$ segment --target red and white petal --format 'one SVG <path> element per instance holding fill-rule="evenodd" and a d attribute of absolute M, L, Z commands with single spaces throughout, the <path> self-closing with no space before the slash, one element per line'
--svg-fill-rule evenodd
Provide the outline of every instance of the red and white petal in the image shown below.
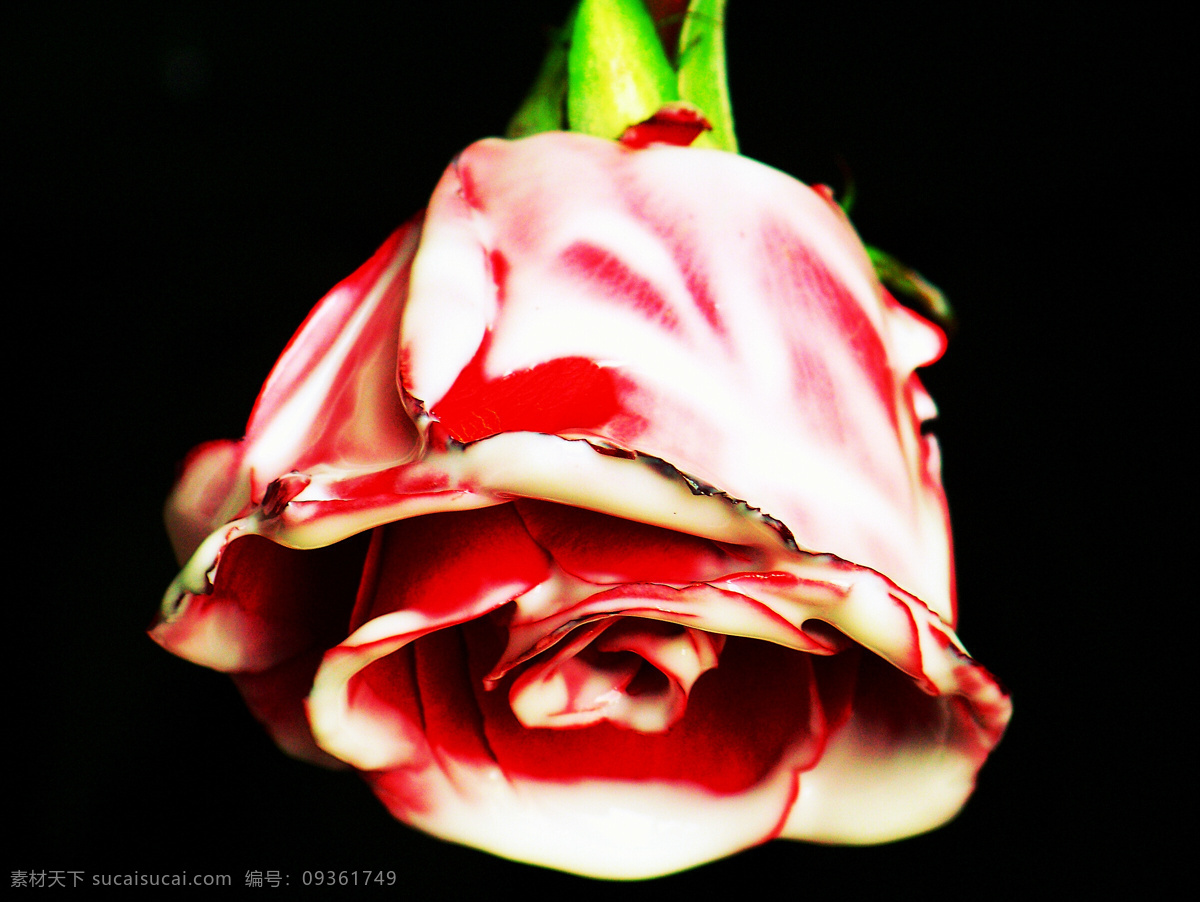
<path fill-rule="evenodd" d="M 261 500 L 271 482 L 289 472 L 337 471 L 351 473 L 376 471 L 410 459 L 419 448 L 415 429 L 407 415 L 396 383 L 398 323 L 404 306 L 410 268 L 421 227 L 419 219 L 398 230 L 362 267 L 332 290 L 308 316 L 271 372 L 254 407 L 245 439 L 245 465 L 253 476 L 252 496 Z"/>
<path fill-rule="evenodd" d="M 741 672 L 743 679 L 696 683 L 693 719 L 667 734 L 652 736 L 604 725 L 566 730 L 525 728 L 512 715 L 505 692 L 482 690 L 471 653 L 485 624 L 477 623 L 433 632 L 375 660 L 388 671 L 376 686 L 405 693 L 388 704 L 377 695 L 365 693 L 340 671 L 344 662 L 331 653 L 318 676 L 310 708 L 315 725 L 340 706 L 335 741 L 361 762 L 376 754 L 390 765 L 364 774 L 395 816 L 443 838 L 484 848 L 500 855 L 595 876 L 630 878 L 653 876 L 688 867 L 773 838 L 784 823 L 797 791 L 796 775 L 816 757 L 809 736 L 822 736 L 823 715 L 804 656 L 778 649 L 800 668 L 783 666 L 770 655 L 743 654 L 743 666 L 727 660 L 727 674 Z M 761 692 L 763 678 L 770 677 L 771 693 Z M 784 717 L 773 707 L 786 698 Z"/>
<path fill-rule="evenodd" d="M 661 875 L 776 836 L 872 843 L 931 828 L 956 812 L 1011 713 L 1007 698 L 954 637 L 953 578 L 936 446 L 919 433 L 935 409 L 912 370 L 942 353 L 942 334 L 881 291 L 854 231 L 834 204 L 785 175 L 731 154 L 657 146 L 637 150 L 577 135 L 542 135 L 516 143 L 486 141 L 468 148 L 442 179 L 424 221 L 408 225 L 312 312 L 267 380 L 242 443 L 212 443 L 190 457 L 167 510 L 177 555 L 190 558 L 167 594 L 153 638 L 179 655 L 235 674 L 251 708 L 288 750 L 316 761 L 332 755 L 362 770 L 395 815 L 436 834 L 521 859 L 611 878 Z M 663 673 L 668 689 L 646 696 L 627 662 L 632 655 Z M 310 736 L 299 716 L 308 681 Z M 566 730 L 537 725 L 580 715 Z"/>
<path fill-rule="evenodd" d="M 311 689 L 313 678 L 323 656 L 324 649 L 312 649 L 261 673 L 242 672 L 231 675 L 249 710 L 264 727 L 280 749 L 295 758 L 334 769 L 347 769 L 348 765 L 318 747 L 312 735 L 305 706 L 305 700 Z"/>
<path fill-rule="evenodd" d="M 698 865 L 775 838 L 797 789 L 794 770 L 782 764 L 744 793 L 713 793 L 688 783 L 579 780 L 568 783 L 527 781 L 507 775 L 502 766 L 440 759 L 426 771 L 395 770 L 364 775 L 380 799 L 397 818 L 444 839 L 487 850 L 500 856 L 598 878 L 633 879 L 656 877 Z"/>
<path fill-rule="evenodd" d="M 841 212 L 807 186 L 754 161 L 714 151 L 658 146 L 636 150 L 578 135 L 549 133 L 518 142 L 483 141 L 467 149 L 447 172 L 430 203 L 402 328 L 402 367 L 406 388 L 455 439 L 468 442 L 501 432 L 531 431 L 600 438 L 662 459 L 785 522 L 802 548 L 835 554 L 887 574 L 953 621 L 947 513 L 928 442 L 921 438 L 913 368 L 941 353 L 939 330 L 898 306 L 879 286 L 860 242 Z M 457 269 L 440 265 L 453 255 Z"/>
<path fill-rule="evenodd" d="M 946 647 L 943 664 L 949 678 L 936 695 L 926 695 L 913 683 L 905 680 L 885 661 L 874 659 L 860 672 L 848 722 L 831 738 L 818 765 L 803 776 L 798 799 L 779 836 L 785 838 L 844 844 L 872 844 L 916 834 L 938 827 L 957 814 L 973 790 L 980 767 L 999 740 L 1012 714 L 1011 701 L 990 675 L 976 663 Z"/>
<path fill-rule="evenodd" d="M 362 267 L 332 290 L 313 310 L 276 364 L 261 391 L 242 442 L 214 441 L 196 448 L 187 458 L 165 509 L 168 529 L 180 563 L 195 553 L 206 537 L 264 502 L 272 483 L 290 473 L 313 471 L 363 472 L 380 470 L 412 457 L 418 446 L 416 430 L 405 411 L 396 381 L 398 327 L 408 282 L 408 273 L 420 230 L 419 219 L 398 230 Z"/>
<path fill-rule="evenodd" d="M 313 646 L 314 636 L 308 620 L 324 607 L 336 609 L 296 584 L 297 573 L 321 586 L 328 555 L 312 558 L 290 555 L 285 548 L 265 549 L 249 536 L 268 535 L 281 546 L 297 547 L 278 536 L 277 515 L 314 479 L 305 469 L 329 478 L 384 469 L 412 456 L 418 444 L 416 431 L 404 408 L 397 384 L 397 331 L 420 226 L 419 219 L 397 231 L 366 264 L 332 290 L 299 329 L 264 385 L 242 442 L 213 442 L 199 447 L 188 457 L 166 507 L 166 522 L 178 557 L 187 563 L 166 593 L 151 636 L 182 657 L 222 670 L 259 672 Z M 344 619 L 324 638 L 326 648 L 344 637 Z M 332 545 L 360 531 L 355 528 L 308 547 Z"/>
<path fill-rule="evenodd" d="M 780 525 L 754 510 L 719 493 L 707 494 L 668 464 L 655 458 L 630 454 L 613 455 L 607 446 L 535 432 L 506 433 L 465 445 L 453 443 L 444 448 L 431 448 L 421 460 L 368 476 L 345 478 L 318 474 L 273 517 L 256 519 L 253 530 L 295 549 L 321 547 L 380 525 L 431 513 L 473 509 L 504 503 L 515 497 L 542 499 L 612 514 L 733 544 L 786 546 L 788 540 Z"/>
<path fill-rule="evenodd" d="M 296 551 L 243 530 L 244 521 L 237 521 L 207 540 L 168 592 L 150 635 L 158 644 L 191 661 L 222 671 L 260 673 L 313 649 L 327 649 L 341 640 L 354 603 L 368 544 L 365 535 L 313 551 Z"/>
<path fill-rule="evenodd" d="M 786 570 L 731 574 L 723 579 L 680 586 L 645 583 L 600 586 L 547 563 L 542 546 L 525 530 L 515 505 L 398 523 L 377 532 L 355 620 L 364 624 L 322 663 L 308 707 L 320 746 L 365 772 L 395 814 L 439 835 L 530 861 L 606 876 L 645 876 L 691 865 L 782 834 L 863 842 L 892 839 L 935 826 L 961 806 L 973 775 L 1007 720 L 1007 701 L 933 612 L 880 575 L 829 557 L 791 555 Z M 578 653 L 593 642 L 601 652 L 640 652 L 643 660 L 675 675 L 688 700 L 680 718 L 669 694 L 620 706 L 630 681 L 612 680 L 596 694 L 588 681 L 614 676 Z M 542 692 L 569 664 L 578 696 L 605 694 L 614 716 L 581 716 L 565 730 L 528 722 Z M 692 674 L 668 663 L 664 630 L 637 630 L 638 619 L 680 625 L 676 637 L 706 632 L 732 637 L 715 669 L 699 654 Z M 637 864 L 648 829 L 689 838 L 677 848 Z M 849 819 L 824 795 L 843 783 L 854 804 L 877 808 L 878 817 Z M 897 777 L 905 764 L 914 767 L 932 794 L 918 807 Z M 596 537 L 595 514 L 566 510 L 559 523 L 575 518 Z M 629 626 L 624 637 L 602 645 L 612 620 Z M 595 811 L 579 798 L 588 788 L 609 805 Z M 716 835 L 697 843 L 693 828 L 722 824 Z M 561 604 L 546 608 L 539 590 L 550 584 Z M 575 831 L 575 843 L 553 839 L 566 823 Z M 462 544 L 468 535 L 479 535 L 478 549 Z M 628 554 L 618 548 L 614 570 Z M 580 549 L 566 538 L 569 557 Z M 628 524 L 643 539 L 645 526 Z"/>
<path fill-rule="evenodd" d="M 401 521 L 375 531 L 350 623 L 362 624 L 343 642 L 327 654 L 315 680 L 309 707 L 314 732 L 321 747 L 364 771 L 409 766 L 414 755 L 419 758 L 427 740 L 421 728 L 421 694 L 407 688 L 413 676 L 393 654 L 424 635 L 480 618 L 545 580 L 550 571 L 545 553 L 533 542 L 510 504 L 486 509 Z"/>
<path fill-rule="evenodd" d="M 442 512 L 470 510 L 498 505 L 515 496 L 540 498 L 597 510 L 736 545 L 784 544 L 777 525 L 723 496 L 698 494 L 681 475 L 654 459 L 615 457 L 588 443 L 535 433 L 516 433 L 429 453 L 423 460 L 362 476 L 346 477 L 340 473 L 296 477 L 282 504 L 255 507 L 248 515 L 218 528 L 202 543 L 167 590 L 152 636 L 167 648 L 194 662 L 228 671 L 266 669 L 305 646 L 293 623 L 289 606 L 309 598 L 301 592 L 296 602 L 287 592 L 271 590 L 269 579 L 258 580 L 260 554 L 254 556 L 255 568 L 245 580 L 235 574 L 241 565 L 225 567 L 225 554 L 252 536 L 270 539 L 284 556 L 288 549 L 327 549 L 381 525 Z M 288 573 L 303 572 L 280 564 L 280 585 L 288 585 Z M 221 572 L 230 570 L 228 588 L 223 587 Z"/>
<path fill-rule="evenodd" d="M 716 667 L 724 636 L 657 620 L 615 616 L 606 620 L 594 621 L 572 632 L 569 638 L 559 642 L 548 656 L 542 655 L 514 680 L 508 694 L 512 712 L 524 727 L 570 728 L 608 722 L 644 733 L 663 733 L 685 715 L 689 692 L 701 674 Z"/>
<path fill-rule="evenodd" d="M 203 444 L 192 450 L 182 464 L 179 476 L 165 507 L 164 518 L 176 558 L 181 565 L 189 559 L 211 533 L 241 515 L 250 503 L 250 486 L 242 467 L 242 447 L 240 443 L 219 440 Z"/>

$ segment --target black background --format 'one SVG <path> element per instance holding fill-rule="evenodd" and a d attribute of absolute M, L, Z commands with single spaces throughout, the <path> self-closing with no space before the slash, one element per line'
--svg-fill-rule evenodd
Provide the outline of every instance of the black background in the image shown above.
<path fill-rule="evenodd" d="M 311 305 L 422 205 L 452 154 L 478 137 L 501 133 L 541 59 L 545 27 L 562 21 L 567 3 L 458 3 L 423 13 L 413 4 L 215 5 L 210 3 L 50 5 L 7 15 L 4 90 L 16 159 L 2 190 L 16 226 L 7 241 L 9 466 L 7 744 L 16 750 L 6 807 L 19 835 L 4 846 L 8 870 L 231 873 L 239 886 L 247 870 L 332 870 L 395 869 L 405 892 L 439 899 L 511 886 L 588 895 L 612 888 L 447 845 L 395 824 L 357 779 L 287 760 L 260 732 L 226 678 L 171 658 L 142 633 L 175 569 L 158 515 L 179 458 L 200 440 L 239 436 L 262 378 Z M 1164 474 L 1165 420 L 1191 403 L 1187 359 L 1169 350 L 1191 304 L 1165 276 L 1184 256 L 1178 219 L 1188 171 L 1177 164 L 1176 123 L 1187 115 L 1181 25 L 1138 15 L 963 4 L 950 10 L 825 4 L 771 5 L 733 0 L 727 19 L 731 84 L 742 152 L 804 179 L 841 185 L 843 160 L 859 183 L 855 220 L 864 238 L 919 268 L 955 301 L 961 324 L 948 353 L 926 376 L 940 407 L 945 476 L 957 535 L 962 640 L 1014 693 L 1016 718 L 960 818 L 931 835 L 868 850 L 776 843 L 633 891 L 730 887 L 765 893 L 781 877 L 790 896 L 844 890 L 853 898 L 907 892 L 1008 894 L 1054 873 L 1080 891 L 1132 868 L 1146 881 L 1160 875 L 1185 785 L 1166 781 L 1185 733 L 1168 711 L 1172 528 L 1143 502 L 1188 491 Z M 1154 356 L 1180 368 L 1150 383 Z"/>

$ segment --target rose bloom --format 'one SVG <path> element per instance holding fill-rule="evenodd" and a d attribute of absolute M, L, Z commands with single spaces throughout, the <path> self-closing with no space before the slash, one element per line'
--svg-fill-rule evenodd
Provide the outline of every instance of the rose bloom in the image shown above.
<path fill-rule="evenodd" d="M 951 545 L 935 440 L 921 429 L 936 411 L 913 371 L 941 355 L 943 334 L 884 292 L 852 227 L 828 195 L 740 155 L 664 144 L 638 148 L 577 134 L 549 133 L 518 141 L 485 140 L 466 149 L 447 170 L 426 209 L 314 309 L 265 382 L 242 441 L 204 444 L 187 459 L 166 513 L 181 569 L 151 635 L 173 653 L 232 675 L 251 709 L 285 750 L 304 759 L 357 768 L 396 817 L 436 835 L 513 858 L 601 877 L 647 877 L 685 868 L 776 837 L 843 843 L 882 842 L 934 828 L 957 813 L 1009 718 L 1009 700 L 957 640 Z"/>

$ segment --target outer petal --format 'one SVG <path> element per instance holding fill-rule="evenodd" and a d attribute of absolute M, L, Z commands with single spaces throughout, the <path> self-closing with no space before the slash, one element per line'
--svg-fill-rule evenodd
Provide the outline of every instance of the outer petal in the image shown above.
<path fill-rule="evenodd" d="M 261 391 L 242 442 L 210 442 L 190 453 L 166 507 L 167 526 L 181 563 L 191 556 L 209 534 L 264 502 L 269 484 L 290 472 L 310 470 L 373 471 L 410 458 L 417 446 L 415 430 L 404 411 L 396 383 L 396 340 L 408 284 L 409 269 L 420 232 L 419 219 L 397 231 L 362 267 L 332 290 L 313 310 L 279 359 Z"/>
<path fill-rule="evenodd" d="M 331 295 L 298 334 L 261 396 L 241 455 L 250 498 L 264 499 L 270 480 L 299 472 L 269 522 L 241 526 L 294 547 L 317 547 L 402 517 L 497 503 L 510 493 L 620 512 L 607 487 L 578 486 L 580 450 L 529 448 L 519 433 L 560 435 L 665 460 L 702 490 L 705 484 L 745 501 L 787 528 L 803 550 L 831 553 L 884 573 L 953 622 L 952 584 L 946 511 L 933 444 L 918 433 L 934 408 L 911 371 L 940 353 L 941 334 L 883 294 L 853 231 L 837 209 L 802 184 L 762 165 L 723 152 L 666 147 L 635 150 L 578 135 L 547 134 L 517 142 L 484 141 L 467 149 L 434 192 L 406 300 L 402 288 L 369 287 L 370 298 L 390 295 L 400 325 L 365 304 L 354 322 L 370 324 L 366 355 Z M 404 394 L 377 394 L 387 364 L 384 335 L 399 341 Z M 363 292 L 364 273 L 376 278 L 400 235 L 351 281 Z M 396 410 L 404 403 L 433 442 L 425 447 Z M 456 445 L 485 438 L 497 443 L 490 451 Z"/>
<path fill-rule="evenodd" d="M 593 437 L 658 457 L 785 522 L 801 548 L 836 555 L 883 572 L 953 621 L 947 517 L 935 457 L 919 426 L 934 411 L 912 370 L 942 353 L 942 333 L 895 303 L 880 287 L 860 242 L 840 210 L 802 183 L 750 160 L 717 151 L 660 146 L 637 150 L 572 134 L 548 134 L 517 142 L 484 141 L 464 150 L 433 195 L 403 323 L 402 354 L 406 387 L 455 438 L 464 441 L 518 430 Z"/>
<path fill-rule="evenodd" d="M 251 708 L 286 750 L 324 764 L 332 760 L 311 742 L 302 706 L 321 654 L 344 637 L 366 553 L 365 541 L 340 543 L 307 555 L 255 537 L 313 477 L 296 471 L 351 473 L 378 470 L 412 455 L 417 435 L 403 408 L 396 383 L 396 335 L 419 231 L 419 220 L 399 230 L 366 264 L 332 291 L 314 310 L 284 352 L 263 388 L 242 442 L 210 442 L 191 453 L 166 507 L 166 521 L 178 558 L 190 561 L 167 592 L 151 637 L 168 649 L 196 663 L 239 674 L 238 684 Z"/>

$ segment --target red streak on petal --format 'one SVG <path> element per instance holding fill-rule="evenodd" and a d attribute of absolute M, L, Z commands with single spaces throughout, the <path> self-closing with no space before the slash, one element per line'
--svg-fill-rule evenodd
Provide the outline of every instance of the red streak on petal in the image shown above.
<path fill-rule="evenodd" d="M 685 225 L 688 220 L 686 216 L 680 217 L 677 211 L 662 208 L 661 199 L 654 195 L 630 191 L 622 198 L 638 221 L 651 228 L 669 250 L 683 276 L 693 303 L 710 327 L 717 335 L 725 336 L 727 331 L 704 268 L 707 262 L 703 253 L 698 253 L 695 234 Z"/>
<path fill-rule="evenodd" d="M 810 186 L 812 190 L 828 203 L 833 206 L 837 205 L 833 189 L 828 185 L 822 183 L 818 183 Z"/>
<path fill-rule="evenodd" d="M 504 432 L 526 431 L 553 434 L 576 431 L 595 431 L 622 412 L 620 399 L 627 389 L 622 379 L 613 371 L 583 357 L 563 357 L 494 379 L 484 376 L 483 362 L 488 346 L 487 341 L 463 370 L 447 394 L 431 408 L 431 414 L 460 442 L 470 442 Z"/>
<path fill-rule="evenodd" d="M 707 279 L 696 270 L 696 261 L 690 259 L 678 260 L 685 277 L 688 289 L 696 306 L 710 326 L 718 334 L 723 336 L 726 332 L 725 327 L 719 315 L 716 303 L 710 290 Z M 676 254 L 678 259 L 681 254 L 677 249 Z"/>
<path fill-rule="evenodd" d="M 333 482 L 329 485 L 338 492 L 341 503 L 351 503 L 355 501 L 371 502 L 377 499 L 394 499 L 399 495 L 431 494 L 447 490 L 450 486 L 450 477 L 445 473 L 436 469 L 414 471 L 404 466 Z"/>
<path fill-rule="evenodd" d="M 350 690 L 352 703 L 356 709 L 386 723 L 415 749 L 414 774 L 420 774 L 420 766 L 426 764 L 420 754 L 426 744 L 434 756 L 474 765 L 491 760 L 478 710 L 471 690 L 460 628 L 449 628 L 436 631 L 405 647 L 370 664 L 351 680 Z M 421 782 L 418 778 L 404 804 L 405 809 L 419 811 L 428 810 L 422 799 Z"/>
<path fill-rule="evenodd" d="M 857 300 L 845 285 L 835 278 L 821 258 L 789 228 L 768 226 L 764 238 L 767 245 L 775 248 L 779 259 L 786 262 L 790 273 L 790 281 L 805 298 L 805 319 L 824 321 L 822 326 L 845 341 L 859 371 L 869 378 L 882 407 L 887 412 L 893 429 L 899 428 L 896 412 L 894 374 L 885 348 L 876 329 Z M 810 382 L 814 376 L 812 348 L 801 345 L 797 349 L 797 391 L 800 397 L 811 397 L 815 394 Z M 831 385 L 827 390 L 829 399 L 840 397 L 841 392 Z M 795 328 L 808 330 L 818 323 L 798 322 Z M 845 416 L 850 417 L 858 412 L 848 411 Z"/>
<path fill-rule="evenodd" d="M 436 753 L 446 755 L 458 761 L 470 760 L 485 761 L 492 759 L 486 740 L 482 717 L 474 702 L 465 645 L 461 629 L 455 628 L 436 632 L 414 644 L 417 685 L 422 705 L 426 737 Z"/>
<path fill-rule="evenodd" d="M 897 655 L 898 659 L 893 664 L 911 675 L 914 682 L 926 692 L 932 694 L 936 692 L 935 687 L 924 674 L 924 661 L 920 646 L 921 630 L 910 607 L 900 603 L 908 622 L 909 632 L 909 640 L 904 650 L 903 656 Z"/>
<path fill-rule="evenodd" d="M 801 770 L 797 769 L 792 773 L 788 796 L 782 810 L 781 816 L 768 834 L 763 838 L 764 842 L 779 838 L 790 816 L 800 790 Z"/>
<path fill-rule="evenodd" d="M 814 655 L 811 662 L 825 717 L 827 732 L 832 734 L 842 726 L 852 713 L 862 651 L 860 646 L 855 645 L 839 653 L 827 656 Z"/>
<path fill-rule="evenodd" d="M 496 299 L 499 304 L 503 304 L 506 291 L 506 284 L 511 265 L 505 255 L 499 249 L 493 249 L 489 255 L 490 272 L 496 288 Z"/>
<path fill-rule="evenodd" d="M 665 298 L 649 281 L 631 269 L 618 257 L 604 248 L 585 242 L 576 242 L 563 251 L 559 259 L 578 279 L 602 285 L 609 300 L 621 302 L 632 307 L 648 319 L 674 332 L 678 327 L 678 319 Z"/>

